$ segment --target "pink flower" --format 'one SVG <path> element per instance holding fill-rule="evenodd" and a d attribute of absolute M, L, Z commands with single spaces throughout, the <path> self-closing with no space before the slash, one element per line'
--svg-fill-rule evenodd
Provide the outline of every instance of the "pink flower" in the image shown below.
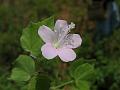
<path fill-rule="evenodd" d="M 45 43 L 41 48 L 42 54 L 45 58 L 49 59 L 53 59 L 54 57 L 59 56 L 62 61 L 67 62 L 72 61 L 76 58 L 76 54 L 72 49 L 76 48 L 80 46 L 82 42 L 82 40 L 79 34 L 69 34 L 70 30 L 71 29 L 75 28 L 75 24 L 73 23 L 72 22 L 69 26 L 67 23 L 67 21 L 63 20 L 57 20 L 55 24 L 54 31 L 53 31 L 48 27 L 44 25 L 42 27 L 41 25 L 38 31 L 39 36 L 42 38 Z"/>

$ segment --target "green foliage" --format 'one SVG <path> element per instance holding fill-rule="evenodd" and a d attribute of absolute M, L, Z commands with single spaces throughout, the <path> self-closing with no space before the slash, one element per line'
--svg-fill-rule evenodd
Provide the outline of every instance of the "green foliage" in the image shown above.
<path fill-rule="evenodd" d="M 94 68 L 92 67 L 94 66 L 87 63 L 84 63 L 80 60 L 78 60 L 72 64 L 69 70 L 70 70 L 70 74 L 72 77 L 73 79 L 74 77 L 75 83 L 74 89 L 75 87 L 76 89 L 74 90 L 90 90 L 90 87 L 89 80 L 92 79 L 91 75 L 92 77 L 95 72 Z"/>
<path fill-rule="evenodd" d="M 12 70 L 12 74 L 10 78 L 11 80 L 15 80 L 17 82 L 24 81 L 28 81 L 30 79 L 30 75 L 26 72 L 19 68 L 15 68 Z"/>
<path fill-rule="evenodd" d="M 11 61 L 15 59 L 21 52 L 20 44 L 19 39 L 22 31 L 19 31 L 24 27 L 31 21 L 35 22 L 42 18 L 48 17 L 52 15 L 57 12 L 57 10 L 64 12 L 63 15 L 63 19 L 67 15 L 69 16 L 69 20 L 74 21 L 77 25 L 76 24 L 79 33 L 81 28 L 84 29 L 87 27 L 85 21 L 84 23 L 84 18 L 86 18 L 87 9 L 87 5 L 89 4 L 91 0 L 75 0 L 77 1 L 71 0 L 56 0 L 58 1 L 50 0 L 12 0 L 14 1 L 8 0 L 1 0 L 0 3 L 0 90 L 39 90 L 43 89 L 49 90 L 48 87 L 55 87 L 59 85 L 64 84 L 72 80 L 68 85 L 61 86 L 58 90 L 95 90 L 120 90 L 120 56 L 119 58 L 120 52 L 120 30 L 116 30 L 110 37 L 104 38 L 106 39 L 97 43 L 93 43 L 91 37 L 93 34 L 93 30 L 91 34 L 87 33 L 82 34 L 83 43 L 81 47 L 77 51 L 77 60 L 68 64 L 66 68 L 69 68 L 69 70 L 64 69 L 64 65 L 62 68 L 59 67 L 61 63 L 58 59 L 49 61 L 44 59 L 40 54 L 40 48 L 43 43 L 37 33 L 38 28 L 41 24 L 45 24 L 50 27 L 53 26 L 54 22 L 50 20 L 42 22 L 35 23 L 31 23 L 28 27 L 23 30 L 21 44 L 22 44 L 22 48 L 28 52 L 30 52 L 31 56 L 39 56 L 38 61 L 34 60 L 30 57 L 25 55 L 20 55 L 15 62 L 14 67 L 11 71 L 12 73 L 10 78 L 15 81 L 8 80 L 11 67 Z M 96 70 L 92 72 L 93 65 L 90 64 L 94 64 Z M 120 0 L 116 0 L 118 4 L 120 4 Z M 50 24 L 46 24 L 47 21 Z M 88 73 L 85 76 L 84 73 Z M 81 78 L 78 80 L 79 76 Z M 27 54 L 26 52 L 23 53 Z M 36 66 L 35 68 L 34 63 Z M 43 75 L 40 74 L 43 73 Z M 95 73 L 95 75 L 92 74 Z M 81 59 L 82 56 L 82 61 Z"/>
<path fill-rule="evenodd" d="M 28 90 L 32 89 L 30 90 L 40 90 L 40 89 L 44 90 L 48 90 L 50 86 L 50 79 L 43 75 L 37 75 L 39 74 L 39 70 L 36 71 L 35 69 L 36 67 L 35 68 L 35 63 L 38 64 L 38 62 L 33 60 L 30 56 L 24 55 L 20 55 L 16 60 L 14 64 L 15 64 L 15 68 L 12 69 L 12 73 L 10 79 L 20 83 L 24 81 L 24 82 L 27 81 L 28 83 L 28 85 L 24 86 L 29 89 Z M 43 44 L 42 41 L 38 35 L 38 28 L 42 25 L 46 25 L 52 28 L 54 24 L 54 18 L 52 17 L 49 18 L 44 20 L 44 21 L 36 23 L 31 23 L 31 25 L 24 29 L 23 33 L 21 37 L 21 43 L 23 48 L 27 51 L 31 53 L 30 55 L 36 55 L 36 56 L 40 55 L 40 49 Z"/>
<path fill-rule="evenodd" d="M 75 79 L 76 80 L 80 80 L 81 79 L 85 80 L 86 78 L 90 77 L 91 73 L 95 72 L 94 71 L 93 65 L 92 67 L 90 64 L 85 63 L 85 64 L 80 65 L 76 68 L 74 69 L 76 70 L 72 71 L 72 75 Z"/>
<path fill-rule="evenodd" d="M 39 63 L 41 62 L 44 66 L 45 65 L 49 64 L 49 68 L 56 67 L 54 64 L 58 65 L 57 64 L 57 62 L 50 62 L 49 60 L 48 64 L 46 60 L 44 64 L 43 62 L 44 61 L 40 61 L 38 62 L 39 57 L 35 57 L 35 62 L 33 60 L 31 57 L 24 55 L 22 55 L 18 57 L 15 62 L 15 68 L 12 69 L 12 73 L 10 79 L 11 79 L 17 82 L 27 81 L 29 83 L 26 85 L 28 89 L 36 90 L 40 90 L 40 89 L 44 90 L 48 90 L 50 88 L 51 90 L 55 90 L 65 86 L 66 85 L 71 83 L 76 86 L 74 86 L 74 87 L 86 90 L 89 90 L 88 82 L 86 78 L 89 78 L 90 76 L 94 71 L 94 70 L 93 66 L 87 63 L 78 64 L 82 62 L 73 63 L 73 64 L 70 68 L 70 75 L 72 76 L 71 78 L 68 74 L 68 77 L 72 79 L 73 78 L 75 79 L 73 81 L 63 82 L 62 80 L 61 85 L 56 86 L 55 87 L 56 83 L 59 83 L 57 80 L 54 86 L 54 83 L 51 87 L 50 83 L 53 82 L 59 78 L 58 75 L 61 72 L 55 73 L 55 72 L 60 69 L 58 68 L 51 70 L 53 73 L 48 77 L 45 75 L 50 72 L 48 72 L 44 75 L 42 75 L 42 76 L 38 73 L 42 71 L 38 69 L 44 69 L 46 68 L 41 68 Z M 31 25 L 24 29 L 23 33 L 21 37 L 21 43 L 24 50 L 31 53 L 30 56 L 39 56 L 41 59 L 41 55 L 39 55 L 40 51 L 39 51 L 42 45 L 43 45 L 42 41 L 38 35 L 38 29 L 41 25 L 45 25 L 50 27 L 53 28 L 54 24 L 54 19 L 55 18 L 51 17 L 49 18 L 37 23 L 31 23 Z M 56 76 L 56 78 L 53 78 L 52 80 L 52 75 Z M 36 62 L 36 71 L 35 68 L 35 64 Z M 60 75 L 64 75 L 66 73 L 64 73 Z M 79 84 L 81 84 L 81 87 L 79 87 Z M 24 77 L 21 77 L 22 76 Z"/>
<path fill-rule="evenodd" d="M 25 71 L 31 75 L 35 72 L 35 64 L 32 58 L 28 56 L 24 55 L 20 55 L 16 60 L 15 63 L 16 67 L 23 69 Z"/>
<path fill-rule="evenodd" d="M 22 51 L 20 47 L 20 44 L 19 39 L 21 35 L 21 31 L 23 27 L 27 25 L 29 21 L 36 21 L 42 18 L 48 17 L 54 14 L 56 9 L 55 9 L 53 4 L 53 0 L 45 0 L 47 1 L 39 0 L 34 1 L 32 0 L 12 0 L 14 1 L 8 0 L 1 0 L 0 3 L 0 86 L 0 90 L 25 90 L 24 88 L 18 87 L 20 86 L 15 84 L 17 83 L 14 83 L 7 79 L 9 77 L 10 69 L 12 65 L 12 63 L 11 63 Z M 23 71 L 25 70 L 21 70 L 19 71 Z M 21 78 L 23 77 L 19 77 L 17 78 Z M 1 69 L 5 69 L 1 71 L 2 70 Z M 12 72 L 14 70 L 13 68 Z M 42 3 L 40 2 L 43 1 Z M 30 69 L 29 72 L 31 71 Z M 25 71 L 24 73 L 26 73 Z M 46 3 L 47 2 L 49 3 Z M 3 71 L 5 72 L 2 72 Z"/>
<path fill-rule="evenodd" d="M 24 55 L 22 55 L 18 57 L 16 61 L 16 66 L 17 67 L 13 68 L 12 73 L 10 79 L 16 81 L 17 82 L 24 81 L 28 81 L 30 78 L 35 72 L 35 64 L 31 57 Z"/>
<path fill-rule="evenodd" d="M 52 16 L 51 18 L 49 18 L 41 22 L 35 23 L 30 23 L 32 24 L 28 26 L 28 27 L 23 30 L 23 33 L 21 37 L 21 44 L 23 48 L 27 51 L 31 53 L 31 55 L 38 56 L 40 53 L 40 49 L 43 44 L 43 42 L 38 35 L 38 30 L 41 25 L 45 25 L 48 26 L 53 27 L 54 23 L 54 20 Z"/>
<path fill-rule="evenodd" d="M 18 87 L 17 87 L 15 83 L 14 83 L 9 80 L 8 81 L 9 74 L 9 70 L 8 70 L 4 67 L 5 68 L 0 68 L 0 90 L 11 90 L 9 89 L 13 90 L 17 90 Z"/>
<path fill-rule="evenodd" d="M 36 55 L 36 53 L 38 53 L 40 49 L 40 46 L 41 42 L 38 36 L 37 31 L 38 28 L 34 27 L 34 25 L 31 25 L 23 31 L 23 34 L 21 38 L 21 42 L 22 46 L 26 51 L 31 52 L 31 54 Z"/>
<path fill-rule="evenodd" d="M 27 87 L 28 89 L 29 90 L 35 90 L 36 88 L 36 77 L 32 77 Z"/>
<path fill-rule="evenodd" d="M 81 81 L 83 80 L 79 81 L 78 81 L 76 85 L 76 88 L 78 88 L 78 90 L 90 90 L 90 86 L 89 82 L 85 81 Z"/>
<path fill-rule="evenodd" d="M 120 1 L 118 0 L 116 0 L 117 4 L 120 6 Z"/>

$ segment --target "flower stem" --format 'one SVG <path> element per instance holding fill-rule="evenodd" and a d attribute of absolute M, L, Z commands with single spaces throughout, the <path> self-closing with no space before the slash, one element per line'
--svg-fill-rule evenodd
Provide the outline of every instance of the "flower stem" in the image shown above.
<path fill-rule="evenodd" d="M 57 86 L 50 87 L 50 90 L 55 90 L 66 85 L 70 84 L 74 82 L 74 80 L 72 80 L 61 84 Z"/>

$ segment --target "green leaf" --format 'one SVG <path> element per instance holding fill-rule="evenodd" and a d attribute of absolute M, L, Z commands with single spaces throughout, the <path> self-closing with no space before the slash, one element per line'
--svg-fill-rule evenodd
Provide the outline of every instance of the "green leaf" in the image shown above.
<path fill-rule="evenodd" d="M 90 90 L 90 84 L 88 80 L 91 79 L 94 74 L 94 69 L 93 65 L 86 63 L 82 62 L 84 61 L 79 60 L 77 61 L 76 61 L 73 63 L 72 64 L 70 68 L 70 74 L 72 78 L 74 78 L 75 82 L 74 87 L 73 85 L 71 90 Z"/>
<path fill-rule="evenodd" d="M 37 26 L 38 28 L 42 25 L 45 25 L 52 29 L 54 29 L 54 16 L 50 16 L 52 17 L 42 20 L 44 21 L 42 21 L 34 24 L 36 24 L 36 28 Z"/>
<path fill-rule="evenodd" d="M 54 24 L 54 19 L 55 18 L 51 17 L 47 19 L 46 19 L 43 21 L 36 23 L 31 23 L 28 27 L 24 29 L 22 35 L 20 39 L 22 47 L 24 50 L 30 52 L 30 54 L 34 56 L 38 56 L 40 53 L 40 49 L 43 44 L 43 42 L 41 38 L 40 38 L 38 34 L 38 30 L 40 26 L 45 25 L 51 28 L 53 28 Z"/>
<path fill-rule="evenodd" d="M 93 66 L 87 63 L 85 64 L 80 65 L 78 68 L 77 67 L 74 73 L 74 75 L 76 79 L 84 79 L 88 78 L 91 74 L 92 72 L 93 74 L 94 70 Z"/>
<path fill-rule="evenodd" d="M 76 69 L 78 67 L 82 64 L 83 64 L 83 60 L 79 59 L 81 60 L 77 60 L 72 63 L 69 69 L 69 70 L 71 77 L 74 77 L 74 74 L 73 73 Z"/>
<path fill-rule="evenodd" d="M 78 89 L 79 90 L 90 90 L 90 86 L 89 82 L 80 80 L 77 82 L 76 81 L 76 86 Z"/>
<path fill-rule="evenodd" d="M 34 60 L 30 57 L 26 55 L 21 55 L 16 59 L 15 63 L 16 67 L 17 67 L 23 70 L 29 74 L 32 75 L 35 71 L 35 64 Z"/>
<path fill-rule="evenodd" d="M 89 78 L 89 76 L 90 78 L 93 73 L 94 73 L 94 69 L 93 65 L 91 65 L 87 63 L 80 65 L 78 67 L 77 66 L 75 70 L 71 72 L 72 75 L 75 80 L 81 80 L 81 79 L 85 80 Z"/>
<path fill-rule="evenodd" d="M 36 77 L 35 77 L 31 78 L 31 80 L 29 82 L 28 86 L 28 90 L 36 90 Z"/>
<path fill-rule="evenodd" d="M 94 66 L 88 63 L 84 63 L 84 60 L 80 61 L 82 60 L 79 60 L 73 63 L 72 64 L 69 70 L 70 70 L 70 74 L 73 79 L 74 77 L 75 83 L 72 90 L 90 90 L 90 85 L 88 81 L 89 80 L 91 80 L 93 78 L 95 70 L 94 71 Z"/>
<path fill-rule="evenodd" d="M 28 81 L 34 73 L 35 71 L 35 64 L 32 58 L 28 56 L 24 55 L 20 55 L 17 59 L 15 63 L 15 68 L 13 68 L 12 73 L 10 77 L 10 79 L 15 81 L 18 82 L 24 81 Z"/>
<path fill-rule="evenodd" d="M 21 69 L 19 68 L 14 68 L 12 71 L 11 77 L 10 78 L 11 80 L 15 80 L 16 82 L 27 81 L 30 79 L 30 75 Z"/>

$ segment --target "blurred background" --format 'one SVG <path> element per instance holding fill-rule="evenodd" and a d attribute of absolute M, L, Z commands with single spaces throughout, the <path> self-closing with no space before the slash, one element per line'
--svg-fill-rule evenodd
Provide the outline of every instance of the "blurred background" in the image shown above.
<path fill-rule="evenodd" d="M 80 34 L 83 39 L 83 42 L 81 47 L 79 51 L 77 52 L 78 58 L 83 58 L 86 60 L 95 60 L 95 67 L 97 72 L 97 76 L 94 81 L 93 86 L 92 84 L 91 90 L 120 90 L 120 0 L 0 0 L 0 90 L 19 90 L 19 86 L 15 85 L 15 83 L 9 80 L 8 80 L 14 60 L 16 59 L 19 54 L 23 53 L 23 50 L 20 45 L 20 37 L 22 33 L 23 28 L 24 28 L 31 22 L 37 22 L 45 18 L 55 15 L 57 20 L 58 19 L 64 19 L 70 22 L 71 21 L 75 23 L 76 24 L 76 28 L 73 32 Z"/>

